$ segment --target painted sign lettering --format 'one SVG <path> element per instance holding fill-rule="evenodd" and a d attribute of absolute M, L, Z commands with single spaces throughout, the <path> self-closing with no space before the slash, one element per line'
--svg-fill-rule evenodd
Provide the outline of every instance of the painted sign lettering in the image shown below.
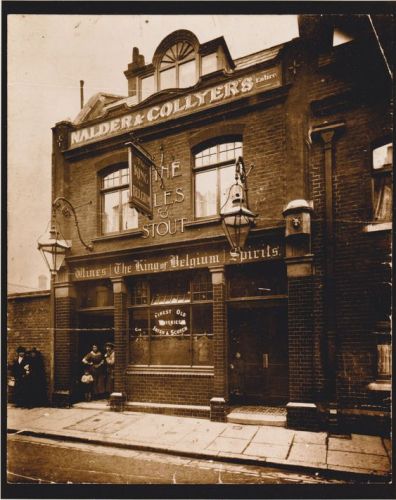
<path fill-rule="evenodd" d="M 180 252 L 160 257 L 137 257 L 132 260 L 123 262 L 117 261 L 104 266 L 80 266 L 73 269 L 73 276 L 75 280 L 81 280 L 112 277 L 155 273 L 167 271 L 171 271 L 191 269 L 220 265 L 241 264 L 269 260 L 274 260 L 282 258 L 284 253 L 283 248 L 278 244 L 267 243 L 256 247 L 249 247 L 242 251 L 236 259 L 232 258 L 228 250 L 220 249 L 205 252 L 199 251 Z"/>
<path fill-rule="evenodd" d="M 235 79 L 220 85 L 171 100 L 130 114 L 71 132 L 69 144 L 71 148 L 137 129 L 145 126 L 175 118 L 210 107 L 220 105 L 226 101 L 235 100 L 245 96 L 272 89 L 281 86 L 281 73 L 279 66 L 255 73 L 248 76 Z"/>

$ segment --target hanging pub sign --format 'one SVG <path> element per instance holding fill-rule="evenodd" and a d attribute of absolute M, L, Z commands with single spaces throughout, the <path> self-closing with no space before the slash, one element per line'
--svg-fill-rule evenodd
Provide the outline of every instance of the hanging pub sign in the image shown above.
<path fill-rule="evenodd" d="M 153 164 L 152 160 L 144 150 L 137 145 L 131 142 L 125 144 L 128 146 L 128 156 L 129 176 L 130 180 L 129 187 L 129 203 L 130 207 L 135 209 L 142 214 L 147 216 L 151 219 L 153 217 L 152 186 L 151 169 Z"/>

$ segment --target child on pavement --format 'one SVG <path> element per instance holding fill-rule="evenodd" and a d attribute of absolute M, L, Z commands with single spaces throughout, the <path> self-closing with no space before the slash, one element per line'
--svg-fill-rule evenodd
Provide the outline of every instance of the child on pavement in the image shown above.
<path fill-rule="evenodd" d="M 83 386 L 85 401 L 89 402 L 92 398 L 92 390 L 93 382 L 94 380 L 92 375 L 88 369 L 87 368 L 81 378 L 81 382 Z"/>

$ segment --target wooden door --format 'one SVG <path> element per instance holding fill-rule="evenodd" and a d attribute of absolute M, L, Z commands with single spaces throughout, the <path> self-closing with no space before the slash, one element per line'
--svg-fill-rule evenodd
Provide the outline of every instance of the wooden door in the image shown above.
<path fill-rule="evenodd" d="M 243 404 L 281 404 L 287 401 L 288 386 L 287 371 L 287 326 L 286 309 L 265 308 L 258 304 L 252 304 L 240 306 L 230 307 L 229 316 L 230 346 L 230 362 L 229 381 L 231 401 Z"/>

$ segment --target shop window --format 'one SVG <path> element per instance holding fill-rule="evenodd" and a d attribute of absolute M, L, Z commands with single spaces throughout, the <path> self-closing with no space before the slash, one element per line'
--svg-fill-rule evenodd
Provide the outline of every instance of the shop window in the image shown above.
<path fill-rule="evenodd" d="M 138 215 L 135 209 L 130 208 L 129 203 L 129 170 L 126 166 L 113 171 L 102 177 L 101 195 L 102 199 L 102 233 L 106 234 L 126 231 L 138 228 Z"/>
<path fill-rule="evenodd" d="M 192 366 L 197 365 L 213 365 L 212 341 L 213 337 L 212 312 L 212 293 L 209 289 L 210 275 L 209 271 L 204 270 L 196 273 L 194 277 L 175 274 L 166 278 L 162 275 L 160 279 L 156 276 L 147 281 L 137 280 L 132 283 L 131 300 L 132 305 L 129 317 L 130 345 L 130 360 L 131 364 Z M 148 307 L 140 306 L 143 296 Z"/>
<path fill-rule="evenodd" d="M 276 295 L 283 295 L 287 293 L 287 284 L 286 269 L 284 263 L 280 261 L 278 262 L 268 262 L 253 264 L 249 264 L 242 266 L 231 268 L 229 274 L 229 298 L 250 297 L 264 297 Z"/>
<path fill-rule="evenodd" d="M 92 284 L 82 286 L 78 288 L 78 304 L 80 308 L 106 307 L 113 306 L 114 302 L 113 289 L 111 284 L 94 284 L 90 283 Z"/>
<path fill-rule="evenodd" d="M 162 90 L 168 88 L 188 87 L 194 85 L 197 81 L 197 74 L 196 55 L 193 47 L 189 43 L 181 41 L 177 43 L 168 49 L 162 58 L 159 69 L 159 89 Z"/>
<path fill-rule="evenodd" d="M 387 143 L 372 149 L 372 165 L 373 187 L 373 210 L 374 220 L 379 221 L 391 221 L 392 217 L 392 180 L 391 176 L 392 172 L 393 152 L 393 148 L 392 143 Z"/>
<path fill-rule="evenodd" d="M 229 196 L 230 187 L 235 181 L 235 160 L 242 155 L 242 142 L 236 141 L 234 142 L 223 142 L 209 147 L 197 152 L 194 157 L 195 185 L 195 215 L 197 218 L 213 216 L 216 215 L 230 203 Z"/>

